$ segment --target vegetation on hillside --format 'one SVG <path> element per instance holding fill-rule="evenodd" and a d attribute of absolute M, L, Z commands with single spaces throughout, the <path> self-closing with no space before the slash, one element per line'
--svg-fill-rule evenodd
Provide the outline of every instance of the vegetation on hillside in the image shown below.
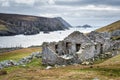
<path fill-rule="evenodd" d="M 120 54 L 118 55 L 117 55 L 112 58 L 108 59 L 105 61 L 99 64 L 99 66 L 106 67 L 107 68 L 111 67 L 112 68 L 120 68 Z"/>
<path fill-rule="evenodd" d="M 34 59 L 29 63 L 24 65 L 11 67 L 3 69 L 5 70 L 3 71 L 7 71 L 7 74 L 0 76 L 0 80 L 95 80 L 110 80 L 108 79 L 116 80 L 120 80 L 120 55 L 118 55 L 114 57 L 106 60 L 101 63 L 92 65 L 72 65 L 60 67 L 55 67 L 51 69 L 47 70 L 46 71 L 45 66 L 42 66 L 41 59 Z M 3 59 L 6 59 L 12 57 L 12 59 L 17 60 L 16 58 L 18 55 L 19 57 L 17 58 L 21 58 L 28 55 L 32 52 L 35 51 L 39 51 L 42 49 L 40 48 L 25 48 L 27 49 L 22 49 L 8 52 L 12 54 L 10 55 L 7 53 L 1 55 L 7 56 L 7 57 Z M 14 57 L 15 55 L 16 57 Z M 25 54 L 26 52 L 26 55 Z"/>
<path fill-rule="evenodd" d="M 0 24 L 0 30 L 2 31 L 3 30 L 7 30 L 6 26 L 2 24 Z"/>
<path fill-rule="evenodd" d="M 25 48 L 21 49 L 8 52 L 2 53 L 0 53 L 0 61 L 7 60 L 18 60 L 29 55 L 33 52 L 41 51 L 41 47 L 36 47 L 38 48 L 35 47 L 33 48 Z"/>
<path fill-rule="evenodd" d="M 112 32 L 116 30 L 120 30 L 120 20 L 118 21 L 117 21 L 109 25 L 108 25 L 96 30 L 98 32 Z"/>
<path fill-rule="evenodd" d="M 120 40 L 120 36 L 114 36 L 110 38 L 113 40 Z"/>
<path fill-rule="evenodd" d="M 22 47 L 11 47 L 7 48 L 0 48 L 0 54 L 6 52 L 7 52 L 15 50 L 22 49 Z"/>
<path fill-rule="evenodd" d="M 47 32 L 52 31 L 62 30 L 69 29 L 69 27 L 71 27 L 71 25 L 69 25 L 66 21 L 61 18 L 50 18 L 44 17 L 34 16 L 26 15 L 14 14 L 10 14 L 0 13 L 0 26 L 1 24 L 0 29 L 0 36 L 8 36 L 21 34 L 28 35 L 38 34 L 40 31 L 49 31 Z M 5 30 L 6 28 L 7 30 L 7 31 Z"/>

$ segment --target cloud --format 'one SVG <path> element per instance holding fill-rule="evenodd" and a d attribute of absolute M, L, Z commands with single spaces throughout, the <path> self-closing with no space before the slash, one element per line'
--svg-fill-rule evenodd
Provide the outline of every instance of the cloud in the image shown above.
<path fill-rule="evenodd" d="M 10 6 L 8 2 L 5 2 L 0 5 L 3 7 L 9 7 Z"/>
<path fill-rule="evenodd" d="M 99 6 L 97 5 L 102 5 L 115 6 L 120 6 L 120 0 L 56 0 L 56 4 L 61 5 L 72 5 L 76 6 L 85 5 L 92 5 L 90 4 L 94 5 Z"/>
<path fill-rule="evenodd" d="M 51 4 L 55 4 L 55 1 L 53 0 L 49 0 L 48 3 Z"/>
<path fill-rule="evenodd" d="M 9 4 L 8 0 L 1 0 L 0 3 L 1 6 L 4 7 L 8 7 L 9 5 Z"/>
<path fill-rule="evenodd" d="M 105 10 L 103 11 L 119 11 L 120 9 L 118 8 L 113 7 L 109 6 L 99 6 L 91 5 L 87 5 L 89 6 L 84 6 L 76 8 L 79 10 L 90 10 L 101 11 Z"/>
<path fill-rule="evenodd" d="M 16 3 L 21 4 L 33 5 L 34 4 L 36 0 L 11 0 Z"/>

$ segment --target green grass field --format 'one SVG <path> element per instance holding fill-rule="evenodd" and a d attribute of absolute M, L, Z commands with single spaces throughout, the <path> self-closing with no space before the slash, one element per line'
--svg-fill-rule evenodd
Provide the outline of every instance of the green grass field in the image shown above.
<path fill-rule="evenodd" d="M 26 48 L 12 51 L 3 53 L 0 54 L 0 61 L 7 60 L 18 60 L 29 55 L 33 52 L 41 51 L 41 48 L 39 47 L 35 48 L 37 47 L 33 48 Z"/>
<path fill-rule="evenodd" d="M 101 61 L 99 64 L 89 65 L 88 66 L 82 65 L 71 65 L 64 67 L 53 68 L 48 70 L 45 69 L 45 66 L 42 66 L 41 59 L 35 59 L 31 62 L 25 66 L 16 66 L 3 69 L 8 72 L 7 73 L 6 75 L 2 75 L 0 76 L 0 80 L 92 80 L 96 79 L 101 80 L 120 80 L 120 55 L 118 55 L 114 57 L 106 60 L 105 61 Z M 7 56 L 5 59 L 9 58 L 10 60 L 12 56 L 12 59 L 17 60 L 16 56 L 15 58 L 14 55 L 14 54 L 19 56 L 18 58 L 21 58 L 30 54 L 30 52 L 36 51 L 40 51 L 42 49 L 40 48 L 25 48 L 27 49 L 22 49 L 9 52 L 10 53 L 3 54 L 4 56 L 8 55 Z M 26 55 L 24 54 L 27 53 Z M 11 52 L 11 56 L 10 54 Z"/>

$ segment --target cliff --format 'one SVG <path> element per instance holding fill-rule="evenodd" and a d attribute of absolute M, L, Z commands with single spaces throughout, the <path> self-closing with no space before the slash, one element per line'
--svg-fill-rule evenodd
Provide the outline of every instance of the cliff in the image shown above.
<path fill-rule="evenodd" d="M 61 18 L 50 18 L 42 17 L 34 16 L 26 15 L 12 14 L 8 14 L 0 13 L 0 36 L 4 36 L 13 35 L 22 34 L 27 35 L 36 34 L 40 32 L 41 31 L 52 31 L 61 30 L 70 29 L 68 28 L 72 26 L 70 25 L 66 22 L 66 21 Z"/>

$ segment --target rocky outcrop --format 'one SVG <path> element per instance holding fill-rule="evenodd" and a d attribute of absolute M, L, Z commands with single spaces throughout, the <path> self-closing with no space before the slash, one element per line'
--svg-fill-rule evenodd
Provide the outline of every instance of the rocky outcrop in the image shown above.
<path fill-rule="evenodd" d="M 78 28 L 91 28 L 93 27 L 87 24 L 86 24 L 82 26 L 75 26 Z"/>
<path fill-rule="evenodd" d="M 112 32 L 111 35 L 112 36 L 120 36 L 120 30 L 116 30 Z"/>
<path fill-rule="evenodd" d="M 56 19 L 57 19 L 63 23 L 66 27 L 68 26 L 69 27 L 73 27 L 64 20 L 60 17 L 56 17 Z"/>
<path fill-rule="evenodd" d="M 114 40 L 120 40 L 120 30 L 116 30 L 112 32 L 111 33 L 111 39 Z"/>
<path fill-rule="evenodd" d="M 99 33 L 103 38 L 108 39 L 116 40 L 120 40 L 120 30 L 115 30 L 111 32 L 103 32 Z M 98 33 L 97 31 L 96 33 Z M 95 32 L 95 31 L 94 30 L 94 32 Z"/>
<path fill-rule="evenodd" d="M 10 35 L 23 34 L 27 35 L 36 34 L 40 32 L 41 31 L 54 31 L 59 30 L 70 29 L 68 28 L 72 26 L 70 25 L 66 22 L 66 21 L 61 18 L 48 18 L 44 17 L 30 16 L 26 15 L 10 14 L 4 14 L 0 13 L 0 26 L 1 24 L 5 26 L 3 27 L 6 28 L 1 30 L 0 28 L 0 35 L 2 36 L 7 35 L 5 36 Z"/>

